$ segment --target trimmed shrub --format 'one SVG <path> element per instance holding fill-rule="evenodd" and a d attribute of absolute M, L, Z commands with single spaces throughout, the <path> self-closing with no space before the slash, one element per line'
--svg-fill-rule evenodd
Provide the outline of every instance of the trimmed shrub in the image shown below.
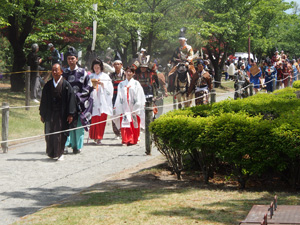
<path fill-rule="evenodd" d="M 300 80 L 296 80 L 298 81 L 294 81 L 292 86 L 294 87 L 292 88 L 300 89 Z"/>
<path fill-rule="evenodd" d="M 299 164 L 300 156 L 300 102 L 294 93 L 296 89 L 290 88 L 277 91 L 272 94 L 259 94 L 245 99 L 231 100 L 224 101 L 210 105 L 206 105 L 198 106 L 182 110 L 177 110 L 170 112 L 156 120 L 152 123 L 150 128 L 154 138 L 155 143 L 161 153 L 166 156 L 179 180 L 183 166 L 182 156 L 189 154 L 201 169 L 206 183 L 222 163 L 230 166 L 230 174 L 236 176 L 241 186 L 245 187 L 247 179 L 251 176 L 258 176 L 270 170 L 280 172 L 285 179 L 293 186 L 295 187 L 300 185 L 300 168 Z"/>

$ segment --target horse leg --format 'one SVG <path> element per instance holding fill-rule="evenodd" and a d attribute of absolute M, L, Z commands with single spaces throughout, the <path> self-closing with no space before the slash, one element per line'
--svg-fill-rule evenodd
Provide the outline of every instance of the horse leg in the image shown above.
<path fill-rule="evenodd" d="M 185 108 L 189 106 L 188 105 L 186 94 L 182 94 L 182 98 L 183 100 L 181 101 L 185 102 L 183 104 Z"/>

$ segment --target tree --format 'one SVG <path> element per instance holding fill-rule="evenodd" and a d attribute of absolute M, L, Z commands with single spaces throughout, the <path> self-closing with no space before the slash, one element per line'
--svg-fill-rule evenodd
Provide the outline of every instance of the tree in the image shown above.
<path fill-rule="evenodd" d="M 84 12 L 92 12 L 92 0 L 55 1 L 51 0 L 30 0 L 26 1 L 6 0 L 5 1 L 0 10 L 3 20 L 2 24 L 9 24 L 0 30 L 0 31 L 9 41 L 13 50 L 13 72 L 23 71 L 26 63 L 26 56 L 24 48 L 27 41 L 31 36 L 31 40 L 37 40 L 48 41 L 54 36 L 58 37 L 61 33 L 66 32 L 74 25 L 71 21 L 84 21 L 88 18 Z M 11 77 L 11 87 L 12 91 L 23 91 L 24 87 L 24 74 L 13 74 Z"/>
<path fill-rule="evenodd" d="M 264 52 L 270 47 L 266 46 L 272 40 L 271 35 L 268 31 L 279 19 L 278 15 L 283 15 L 285 10 L 289 8 L 289 4 L 279 0 L 227 0 L 223 1 L 211 0 L 200 1 L 195 0 L 194 3 L 198 7 L 194 7 L 193 14 L 198 20 L 199 27 L 194 25 L 196 24 L 194 21 L 192 28 L 195 34 L 200 32 L 203 42 L 203 43 L 213 65 L 215 72 L 215 80 L 221 82 L 221 72 L 226 57 L 222 57 L 222 55 L 227 56 L 227 53 L 233 53 L 237 50 L 247 51 L 247 40 L 250 33 L 255 37 L 251 39 L 252 46 L 256 46 L 256 48 L 252 48 L 257 52 Z M 220 83 L 216 83 L 216 87 L 220 85 Z M 263 44 L 264 44 L 260 50 L 259 47 Z"/>

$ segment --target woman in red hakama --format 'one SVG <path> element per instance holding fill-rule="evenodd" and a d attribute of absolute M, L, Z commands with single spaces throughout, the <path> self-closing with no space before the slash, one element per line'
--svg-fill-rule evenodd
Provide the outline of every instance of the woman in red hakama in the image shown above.
<path fill-rule="evenodd" d="M 93 84 L 94 89 L 93 94 L 93 109 L 92 114 L 91 125 L 89 133 L 90 138 L 94 140 L 97 145 L 101 144 L 103 137 L 106 125 L 107 115 L 113 115 L 112 107 L 113 87 L 112 82 L 108 74 L 103 72 L 103 62 L 99 59 L 95 59 L 92 63 L 92 69 L 93 73 L 89 76 Z"/>
<path fill-rule="evenodd" d="M 139 139 L 140 133 L 140 127 L 144 127 L 145 121 L 145 115 L 144 108 L 146 100 L 143 89 L 139 82 L 133 78 L 135 73 L 134 68 L 127 67 L 125 71 L 126 79 L 119 84 L 118 88 L 118 92 L 114 108 L 114 116 L 120 116 L 120 122 L 116 122 L 115 124 L 119 125 L 121 129 L 122 144 L 127 145 L 132 145 L 137 144 Z"/>

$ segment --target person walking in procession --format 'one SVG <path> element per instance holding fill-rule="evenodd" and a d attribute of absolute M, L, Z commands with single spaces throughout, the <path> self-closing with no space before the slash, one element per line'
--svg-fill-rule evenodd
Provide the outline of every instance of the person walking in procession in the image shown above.
<path fill-rule="evenodd" d="M 125 69 L 126 79 L 119 84 L 118 89 L 117 96 L 115 104 L 114 112 L 114 116 L 121 116 L 120 120 L 116 118 L 116 125 L 121 128 L 122 142 L 123 145 L 133 145 L 138 143 L 140 134 L 140 127 L 144 128 L 145 124 L 145 113 L 144 109 L 146 100 L 145 95 L 143 89 L 141 85 L 138 81 L 133 78 L 135 71 L 133 67 L 128 67 Z"/>
<path fill-rule="evenodd" d="M 194 92 L 195 92 L 195 105 L 209 104 L 209 93 L 212 89 L 213 88 L 212 79 L 210 75 L 204 68 L 205 65 L 203 60 L 201 59 L 197 61 L 197 71 L 194 75 L 192 79 L 191 84 L 188 90 L 188 95 L 189 95 Z"/>
<path fill-rule="evenodd" d="M 82 149 L 84 140 L 84 128 L 81 126 L 89 125 L 92 116 L 93 102 L 91 93 L 93 89 L 92 83 L 89 76 L 88 76 L 86 71 L 82 68 L 78 67 L 77 63 L 78 61 L 78 55 L 77 50 L 73 47 L 69 47 L 68 51 L 66 54 L 67 62 L 69 67 L 65 69 L 63 73 L 63 77 L 70 83 L 73 88 L 76 98 L 76 102 L 77 106 L 78 114 L 75 119 L 77 120 L 76 127 L 81 127 L 71 132 L 70 131 L 70 135 L 67 140 L 65 145 L 66 149 L 65 153 L 67 153 L 67 147 L 71 147 L 74 154 L 80 153 Z"/>
<path fill-rule="evenodd" d="M 47 134 L 55 132 L 63 131 L 69 129 L 73 121 L 73 119 L 76 114 L 76 104 L 75 95 L 72 87 L 67 81 L 62 78 L 62 70 L 60 64 L 54 64 L 52 67 L 52 73 L 53 79 L 46 83 L 43 89 L 41 101 L 40 106 L 40 111 L 41 121 L 45 123 L 46 145 L 46 152 L 49 157 L 54 159 L 63 160 L 63 155 L 65 143 L 67 139 L 68 133 L 67 131 L 56 134 L 47 135 Z"/>
<path fill-rule="evenodd" d="M 91 69 L 92 71 L 90 78 L 93 84 L 94 89 L 93 94 L 93 109 L 92 114 L 91 125 L 89 133 L 90 138 L 94 140 L 97 145 L 100 145 L 103 138 L 104 133 L 107 119 L 107 115 L 113 115 L 113 107 L 112 103 L 113 91 L 113 87 L 112 82 L 108 74 L 103 72 L 103 62 L 99 59 L 95 59 L 92 63 Z"/>
<path fill-rule="evenodd" d="M 117 95 L 118 87 L 119 83 L 126 79 L 126 77 L 125 73 L 123 69 L 123 64 L 120 56 L 118 52 L 117 53 L 114 60 L 113 65 L 115 69 L 115 72 L 110 73 L 110 77 L 113 83 L 114 92 L 113 93 L 113 97 L 112 101 L 114 107 L 115 103 Z M 113 131 L 115 135 L 115 139 L 120 139 L 121 135 L 120 128 L 119 130 L 113 120 L 112 125 Z"/>

